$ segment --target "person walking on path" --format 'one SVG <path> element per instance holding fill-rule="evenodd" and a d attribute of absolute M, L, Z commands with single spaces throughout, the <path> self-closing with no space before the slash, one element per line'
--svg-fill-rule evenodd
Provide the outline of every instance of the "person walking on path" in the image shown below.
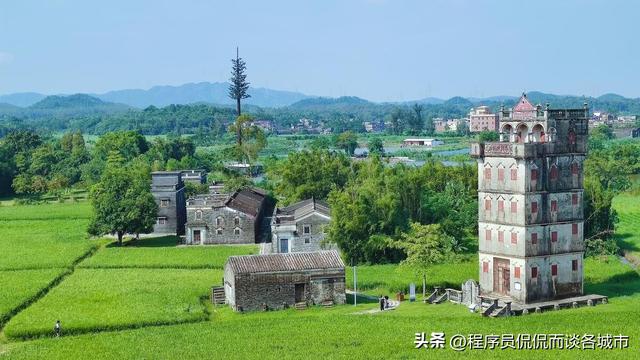
<path fill-rule="evenodd" d="M 61 327 L 60 320 L 57 320 L 55 325 L 54 328 L 54 332 L 56 337 L 60 337 L 61 331 Z"/>
<path fill-rule="evenodd" d="M 379 298 L 380 311 L 384 311 L 385 305 L 385 299 L 381 294 Z"/>

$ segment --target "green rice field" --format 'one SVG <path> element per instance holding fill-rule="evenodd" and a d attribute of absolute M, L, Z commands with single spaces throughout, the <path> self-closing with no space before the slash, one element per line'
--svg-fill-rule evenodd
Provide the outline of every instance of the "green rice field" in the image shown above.
<path fill-rule="evenodd" d="M 153 238 L 127 242 L 122 248 L 111 245 L 113 240 L 89 240 L 84 233 L 89 207 L 74 209 L 72 204 L 49 204 L 30 207 L 14 206 L 15 212 L 3 212 L 11 206 L 0 208 L 0 214 L 12 213 L 10 220 L 2 216 L 0 231 L 0 286 L 0 313 L 5 317 L 0 336 L 0 359 L 62 359 L 81 358 L 104 359 L 141 359 L 221 358 L 228 359 L 412 359 L 417 358 L 576 359 L 580 358 L 637 359 L 640 342 L 640 274 L 632 266 L 613 256 L 587 259 L 585 263 L 585 292 L 609 296 L 609 304 L 498 319 L 483 318 L 456 304 L 427 305 L 420 302 L 403 302 L 396 310 L 371 314 L 378 304 L 364 302 L 354 305 L 268 312 L 236 313 L 227 307 L 214 307 L 206 300 L 211 287 L 221 283 L 223 263 L 229 255 L 256 253 L 256 246 L 218 246 L 190 247 L 176 246 L 175 238 Z M 629 336 L 629 348 L 614 350 L 560 350 L 466 349 L 460 353 L 449 349 L 415 349 L 415 332 L 444 332 L 447 338 L 457 334 L 621 334 Z M 411 282 L 421 285 L 421 276 L 406 268 L 390 265 L 357 266 L 358 288 L 368 294 L 393 296 L 394 292 L 405 291 Z M 427 272 L 427 286 L 459 286 L 465 279 L 477 277 L 477 265 L 471 255 L 467 261 L 430 267 Z M 621 241 L 626 241 L 630 252 L 638 241 L 637 222 L 634 218 L 639 198 L 629 194 L 617 198 L 615 204 L 620 216 L 618 232 Z M 63 337 L 52 337 L 52 326 L 58 318 L 62 321 Z M 352 287 L 352 268 L 347 267 L 347 287 Z"/>

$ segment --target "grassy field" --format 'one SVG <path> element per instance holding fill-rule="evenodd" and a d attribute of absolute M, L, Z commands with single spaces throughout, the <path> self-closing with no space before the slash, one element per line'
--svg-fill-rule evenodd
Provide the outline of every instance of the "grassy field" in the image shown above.
<path fill-rule="evenodd" d="M 28 301 L 36 296 L 41 290 L 45 288 L 55 279 L 67 271 L 65 269 L 53 268 L 55 269 L 29 270 L 0 271 L 0 324 L 3 324 L 7 318 Z"/>
<path fill-rule="evenodd" d="M 9 338 L 30 337 L 50 334 L 52 327 L 56 320 L 63 319 L 66 333 L 78 333 L 102 330 L 110 330 L 153 325 L 172 324 L 205 320 L 207 315 L 199 298 L 207 296 L 212 285 L 221 284 L 222 270 L 194 270 L 172 269 L 168 270 L 148 269 L 81 269 L 76 271 L 35 304 L 20 313 L 9 322 L 5 329 L 5 333 Z"/>
<path fill-rule="evenodd" d="M 87 240 L 86 229 L 89 220 L 83 219 L 77 219 L 63 220 L 55 218 L 51 220 L 0 220 L 0 227 L 1 231 L 0 242 L 0 270 L 21 269 L 38 269 L 67 267 L 97 246 L 97 241 Z"/>
<path fill-rule="evenodd" d="M 412 282 L 416 284 L 416 291 L 421 293 L 422 285 L 422 276 L 414 271 L 397 266 L 393 264 L 375 265 L 357 266 L 358 291 L 377 296 L 381 294 L 391 295 L 401 291 L 408 293 L 409 285 Z M 435 265 L 426 270 L 427 290 L 432 290 L 434 286 L 460 288 L 461 284 L 469 279 L 477 279 L 478 275 L 478 263 L 471 261 L 467 261 L 455 265 L 457 271 L 452 271 L 450 264 L 445 264 Z M 353 286 L 353 270 L 350 266 L 346 271 L 347 277 L 347 284 L 351 289 Z"/>
<path fill-rule="evenodd" d="M 626 255 L 626 258 L 637 266 L 640 266 L 640 197 L 631 193 L 626 193 L 615 197 L 613 205 L 618 214 L 620 222 L 618 223 L 616 231 L 619 245 Z"/>
<path fill-rule="evenodd" d="M 623 284 L 628 289 L 622 294 L 617 294 L 617 282 L 621 277 L 626 278 L 630 268 L 617 262 L 615 258 L 588 261 L 585 265 L 589 279 L 596 282 L 588 285 L 587 289 L 611 292 L 610 304 L 605 305 L 501 319 L 484 318 L 469 313 L 465 307 L 453 304 L 429 305 L 405 302 L 397 310 L 376 314 L 358 314 L 363 310 L 369 309 L 377 305 L 342 306 L 331 309 L 314 308 L 303 312 L 292 310 L 263 313 L 235 314 L 227 308 L 212 309 L 211 320 L 206 322 L 64 337 L 60 339 L 45 339 L 7 344 L 4 351 L 7 358 L 16 359 L 44 358 L 53 359 L 83 358 L 88 354 L 95 359 L 128 359 L 149 358 L 160 359 L 221 357 L 227 359 L 335 359 L 356 359 L 389 358 L 398 359 L 431 358 L 437 353 L 438 358 L 498 358 L 573 359 L 591 356 L 619 359 L 637 358 L 640 335 L 640 328 L 635 319 L 640 319 L 640 283 L 637 279 Z M 449 349 L 437 350 L 415 350 L 413 341 L 416 332 L 443 332 L 448 336 L 455 334 L 598 334 L 605 333 L 630 335 L 630 348 L 625 350 L 542 350 L 536 351 L 514 350 L 466 350 L 463 355 Z"/>
<path fill-rule="evenodd" d="M 177 237 L 162 237 L 160 238 L 149 238 L 124 244 L 128 246 L 117 247 L 112 244 L 102 249 L 93 256 L 82 262 L 79 266 L 85 268 L 170 268 L 199 269 L 214 268 L 221 269 L 229 256 L 234 255 L 242 255 L 255 254 L 259 251 L 257 245 L 235 246 L 186 246 L 176 247 Z"/>
<path fill-rule="evenodd" d="M 82 233 L 83 212 L 59 203 L 28 209 L 16 206 L 13 220 L 2 220 L 6 226 L 0 227 L 0 260 L 12 261 L 15 268 L 30 268 L 40 261 L 47 265 L 40 270 L 0 271 L 0 284 L 6 283 L 0 296 L 0 311 L 10 312 L 47 287 L 62 271 L 74 271 L 46 294 L 11 318 L 0 335 L 0 359 L 70 359 L 77 358 L 108 359 L 161 359 L 218 357 L 228 359 L 360 359 L 383 358 L 403 359 L 424 358 L 495 358 L 574 359 L 586 356 L 619 359 L 637 358 L 640 344 L 640 274 L 628 264 L 621 263 L 617 257 L 588 258 L 585 262 L 585 291 L 609 296 L 609 304 L 510 318 L 492 319 L 470 314 L 465 307 L 453 304 L 429 305 L 405 302 L 396 310 L 382 313 L 362 313 L 375 308 L 376 304 L 345 305 L 329 309 L 311 308 L 305 311 L 292 310 L 238 314 L 225 307 L 213 307 L 202 299 L 213 285 L 219 284 L 222 276 L 220 267 L 228 255 L 257 251 L 254 246 L 176 247 L 174 238 L 147 239 L 119 248 L 87 240 Z M 623 334 L 629 336 L 629 350 L 467 350 L 462 354 L 449 349 L 415 350 L 414 345 L 415 332 L 444 332 L 447 338 L 454 334 Z M 391 294 L 406 289 L 411 282 L 421 285 L 420 275 L 396 265 L 358 266 L 358 287 L 371 295 Z M 437 285 L 458 287 L 466 279 L 477 277 L 477 265 L 472 256 L 468 261 L 431 267 L 427 272 L 428 287 Z M 639 197 L 624 195 L 616 199 L 615 205 L 620 214 L 619 235 L 631 247 L 638 243 L 638 222 L 634 219 Z M 91 244 L 100 248 L 77 265 L 72 265 L 80 251 L 74 247 L 55 247 L 66 243 Z M 25 235 L 21 240 L 32 245 L 31 250 L 5 238 L 18 235 L 22 232 L 37 235 L 31 244 Z M 51 337 L 53 323 L 59 318 L 63 321 L 64 337 L 57 339 Z M 348 287 L 352 287 L 352 269 L 347 268 Z M 43 338 L 20 341 L 14 337 L 36 337 L 41 334 Z M 57 235 L 65 232 L 71 235 L 66 242 Z M 58 249 L 53 253 L 39 251 L 48 248 Z M 60 259 L 60 268 L 53 259 Z"/>

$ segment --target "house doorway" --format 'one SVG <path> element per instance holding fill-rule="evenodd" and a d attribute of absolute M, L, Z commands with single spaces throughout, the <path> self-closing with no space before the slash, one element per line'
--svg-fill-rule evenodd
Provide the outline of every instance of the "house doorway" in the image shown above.
<path fill-rule="evenodd" d="M 295 302 L 297 303 L 306 301 L 305 300 L 305 295 L 304 297 L 305 289 L 305 284 L 303 283 L 301 284 L 295 284 Z"/>
<path fill-rule="evenodd" d="M 193 243 L 200 244 L 201 242 L 201 230 L 193 230 Z"/>
<path fill-rule="evenodd" d="M 504 295 L 509 295 L 510 289 L 510 262 L 508 259 L 498 258 L 493 258 L 493 286 L 494 292 Z"/>

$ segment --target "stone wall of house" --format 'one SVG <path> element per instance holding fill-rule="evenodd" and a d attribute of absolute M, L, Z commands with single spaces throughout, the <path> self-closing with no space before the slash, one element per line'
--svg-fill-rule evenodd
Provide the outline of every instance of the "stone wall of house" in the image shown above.
<path fill-rule="evenodd" d="M 225 206 L 212 208 L 211 206 L 207 207 L 196 207 L 190 206 L 187 212 L 187 223 L 206 224 L 206 231 L 200 234 L 204 244 L 251 244 L 256 242 L 256 227 L 259 231 L 259 225 L 253 217 L 242 212 L 229 208 Z M 199 229 L 202 230 L 202 226 L 194 226 L 188 225 L 186 240 L 188 244 L 195 244 L 193 237 L 193 230 Z"/>
<path fill-rule="evenodd" d="M 183 235 L 185 230 L 184 226 L 186 219 L 186 205 L 183 184 L 178 174 L 171 176 L 171 174 L 152 175 L 152 194 L 158 207 L 158 213 L 156 222 L 153 232 L 157 234 L 166 234 Z"/>
<path fill-rule="evenodd" d="M 232 296 L 236 297 L 228 303 L 236 310 L 248 311 L 263 310 L 263 303 L 270 309 L 280 309 L 293 306 L 296 302 L 295 294 L 296 284 L 304 284 L 303 301 L 310 305 L 319 304 L 326 300 L 331 300 L 338 304 L 343 304 L 346 300 L 344 271 L 330 270 L 307 271 L 286 273 L 235 274 L 225 271 L 225 290 L 228 285 L 233 288 L 228 290 L 228 297 Z M 234 276 L 233 281 L 227 279 Z"/>
<path fill-rule="evenodd" d="M 276 224 L 273 228 L 272 245 L 272 252 L 279 253 L 281 249 L 280 242 L 283 238 L 289 240 L 289 252 L 308 252 L 337 249 L 336 245 L 330 244 L 323 244 L 325 237 L 325 228 L 331 220 L 318 214 L 313 214 L 298 221 L 294 224 L 295 228 L 295 234 L 291 230 L 291 226 L 287 225 L 281 226 Z M 305 234 L 305 227 L 308 227 L 309 232 Z"/>

